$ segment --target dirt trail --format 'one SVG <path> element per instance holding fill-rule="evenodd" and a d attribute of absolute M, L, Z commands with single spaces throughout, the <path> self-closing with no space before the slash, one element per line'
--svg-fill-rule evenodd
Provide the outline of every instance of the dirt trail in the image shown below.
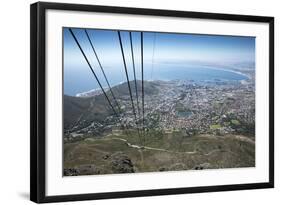
<path fill-rule="evenodd" d="M 113 140 L 117 140 L 125 142 L 127 145 L 127 146 L 138 149 L 144 149 L 157 151 L 161 151 L 171 153 L 179 153 L 192 154 L 196 154 L 197 152 L 198 151 L 184 152 L 178 152 L 167 150 L 168 149 L 157 148 L 146 146 L 142 146 L 136 145 L 129 143 L 126 139 L 120 138 L 109 138 L 111 139 L 106 139 L 108 140 L 112 139 Z"/>
<path fill-rule="evenodd" d="M 243 136 L 239 135 L 235 136 L 235 138 L 241 141 L 247 142 L 252 144 L 256 144 L 254 143 L 256 142 L 248 137 Z"/>

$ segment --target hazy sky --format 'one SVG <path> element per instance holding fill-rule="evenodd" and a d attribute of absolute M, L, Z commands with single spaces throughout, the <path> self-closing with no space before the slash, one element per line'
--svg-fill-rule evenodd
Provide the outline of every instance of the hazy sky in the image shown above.
<path fill-rule="evenodd" d="M 147 62 L 152 60 L 153 45 L 155 45 L 154 56 L 154 63 L 176 61 L 196 61 L 220 63 L 235 62 L 255 62 L 255 37 L 234 37 L 230 36 L 179 34 L 160 33 L 144 32 L 144 60 Z M 117 33 L 117 31 L 88 29 L 88 32 L 101 60 L 105 65 L 109 65 L 122 63 L 120 48 Z M 75 68 L 79 68 L 84 60 L 75 42 L 68 29 L 64 28 L 64 45 L 65 65 Z M 86 53 L 89 54 L 89 58 L 93 57 L 90 45 L 83 29 L 73 29 L 74 32 Z M 135 55 L 136 61 L 140 60 L 140 32 L 132 32 Z M 125 31 L 121 32 L 121 33 L 127 59 L 129 64 L 131 58 L 130 53 L 129 34 Z"/>
<path fill-rule="evenodd" d="M 176 34 L 164 33 L 144 32 L 144 69 L 147 74 L 152 68 L 157 69 L 157 65 L 165 63 L 180 64 L 184 66 L 195 62 L 199 62 L 205 65 L 209 63 L 212 64 L 219 64 L 230 65 L 242 63 L 255 63 L 255 37 L 241 37 L 227 36 L 209 35 L 187 34 Z M 117 31 L 89 29 L 87 30 L 103 66 L 108 76 L 113 75 L 117 75 L 124 70 L 119 41 Z M 68 28 L 64 28 L 63 32 L 64 42 L 64 75 L 65 85 L 72 84 L 74 78 L 81 81 L 79 85 L 84 81 L 92 79 L 91 73 L 87 64 Z M 85 33 L 84 29 L 72 29 L 96 72 L 98 76 L 102 75 L 98 66 L 97 61 Z M 121 31 L 121 35 L 127 64 L 130 76 L 132 76 L 132 66 L 129 33 L 125 31 Z M 134 56 L 136 67 L 137 76 L 140 76 L 140 32 L 132 32 L 134 52 Z"/>

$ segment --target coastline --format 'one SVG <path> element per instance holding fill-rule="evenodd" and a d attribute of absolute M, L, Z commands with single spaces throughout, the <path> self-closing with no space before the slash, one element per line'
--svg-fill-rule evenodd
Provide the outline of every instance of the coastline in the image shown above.
<path fill-rule="evenodd" d="M 242 82 L 240 81 L 250 80 L 252 79 L 251 76 L 241 72 L 235 70 L 222 68 L 223 67 L 217 67 L 217 68 L 213 66 L 204 65 L 200 65 L 200 67 L 213 70 L 220 71 L 228 72 L 240 75 L 247 78 L 248 79 L 236 80 Z M 94 93 L 99 92 L 102 90 L 99 88 L 95 88 L 90 90 L 78 93 L 73 96 L 78 97 L 89 97 L 95 95 Z M 111 85 L 113 86 L 116 86 L 121 84 L 125 82 L 123 81 L 121 81 L 115 85 Z M 149 79 L 145 81 L 156 81 L 155 80 Z M 104 87 L 104 88 L 107 92 L 108 88 L 108 87 Z M 157 80 L 159 80 L 158 78 Z"/>
<path fill-rule="evenodd" d="M 219 68 L 215 68 L 212 66 L 203 65 L 202 67 L 209 69 L 223 71 L 234 73 L 240 75 L 241 75 L 248 78 L 249 79 L 250 79 L 252 78 L 248 75 L 239 71 L 234 70 L 230 69 L 221 68 L 217 67 Z"/>

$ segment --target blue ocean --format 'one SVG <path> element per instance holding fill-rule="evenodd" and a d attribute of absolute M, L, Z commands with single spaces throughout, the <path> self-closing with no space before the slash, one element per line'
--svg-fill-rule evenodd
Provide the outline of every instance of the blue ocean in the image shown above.
<path fill-rule="evenodd" d="M 247 76 L 231 71 L 219 68 L 212 67 L 198 66 L 187 66 L 177 65 L 163 64 L 152 67 L 150 66 L 144 66 L 144 80 L 177 80 L 210 81 L 214 80 L 229 81 L 238 81 L 247 79 Z M 64 71 L 64 94 L 74 96 L 78 93 L 100 88 L 94 76 L 89 69 L 83 68 L 70 72 Z M 104 69 L 110 84 L 112 87 L 123 82 L 126 82 L 126 75 L 124 69 L 120 68 L 109 67 Z M 100 70 L 96 69 L 95 71 L 101 83 L 105 87 L 107 87 L 106 82 Z M 129 80 L 134 80 L 133 70 L 131 67 L 128 66 Z M 140 68 L 136 66 L 136 75 L 137 79 L 141 79 L 141 75 Z"/>

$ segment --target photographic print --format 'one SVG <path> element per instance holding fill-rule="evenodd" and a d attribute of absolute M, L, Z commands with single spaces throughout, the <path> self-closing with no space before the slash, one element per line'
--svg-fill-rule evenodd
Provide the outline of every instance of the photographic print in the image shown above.
<path fill-rule="evenodd" d="M 185 11 L 75 4 L 37 2 L 30 6 L 30 184 L 30 199 L 36 203 L 120 198 L 193 193 L 269 188 L 274 188 L 274 17 Z"/>
<path fill-rule="evenodd" d="M 63 175 L 67 176 L 176 171 L 255 167 L 255 36 L 239 36 L 154 32 L 118 30 L 106 30 L 91 28 L 75 28 L 63 27 L 63 168 Z"/>

